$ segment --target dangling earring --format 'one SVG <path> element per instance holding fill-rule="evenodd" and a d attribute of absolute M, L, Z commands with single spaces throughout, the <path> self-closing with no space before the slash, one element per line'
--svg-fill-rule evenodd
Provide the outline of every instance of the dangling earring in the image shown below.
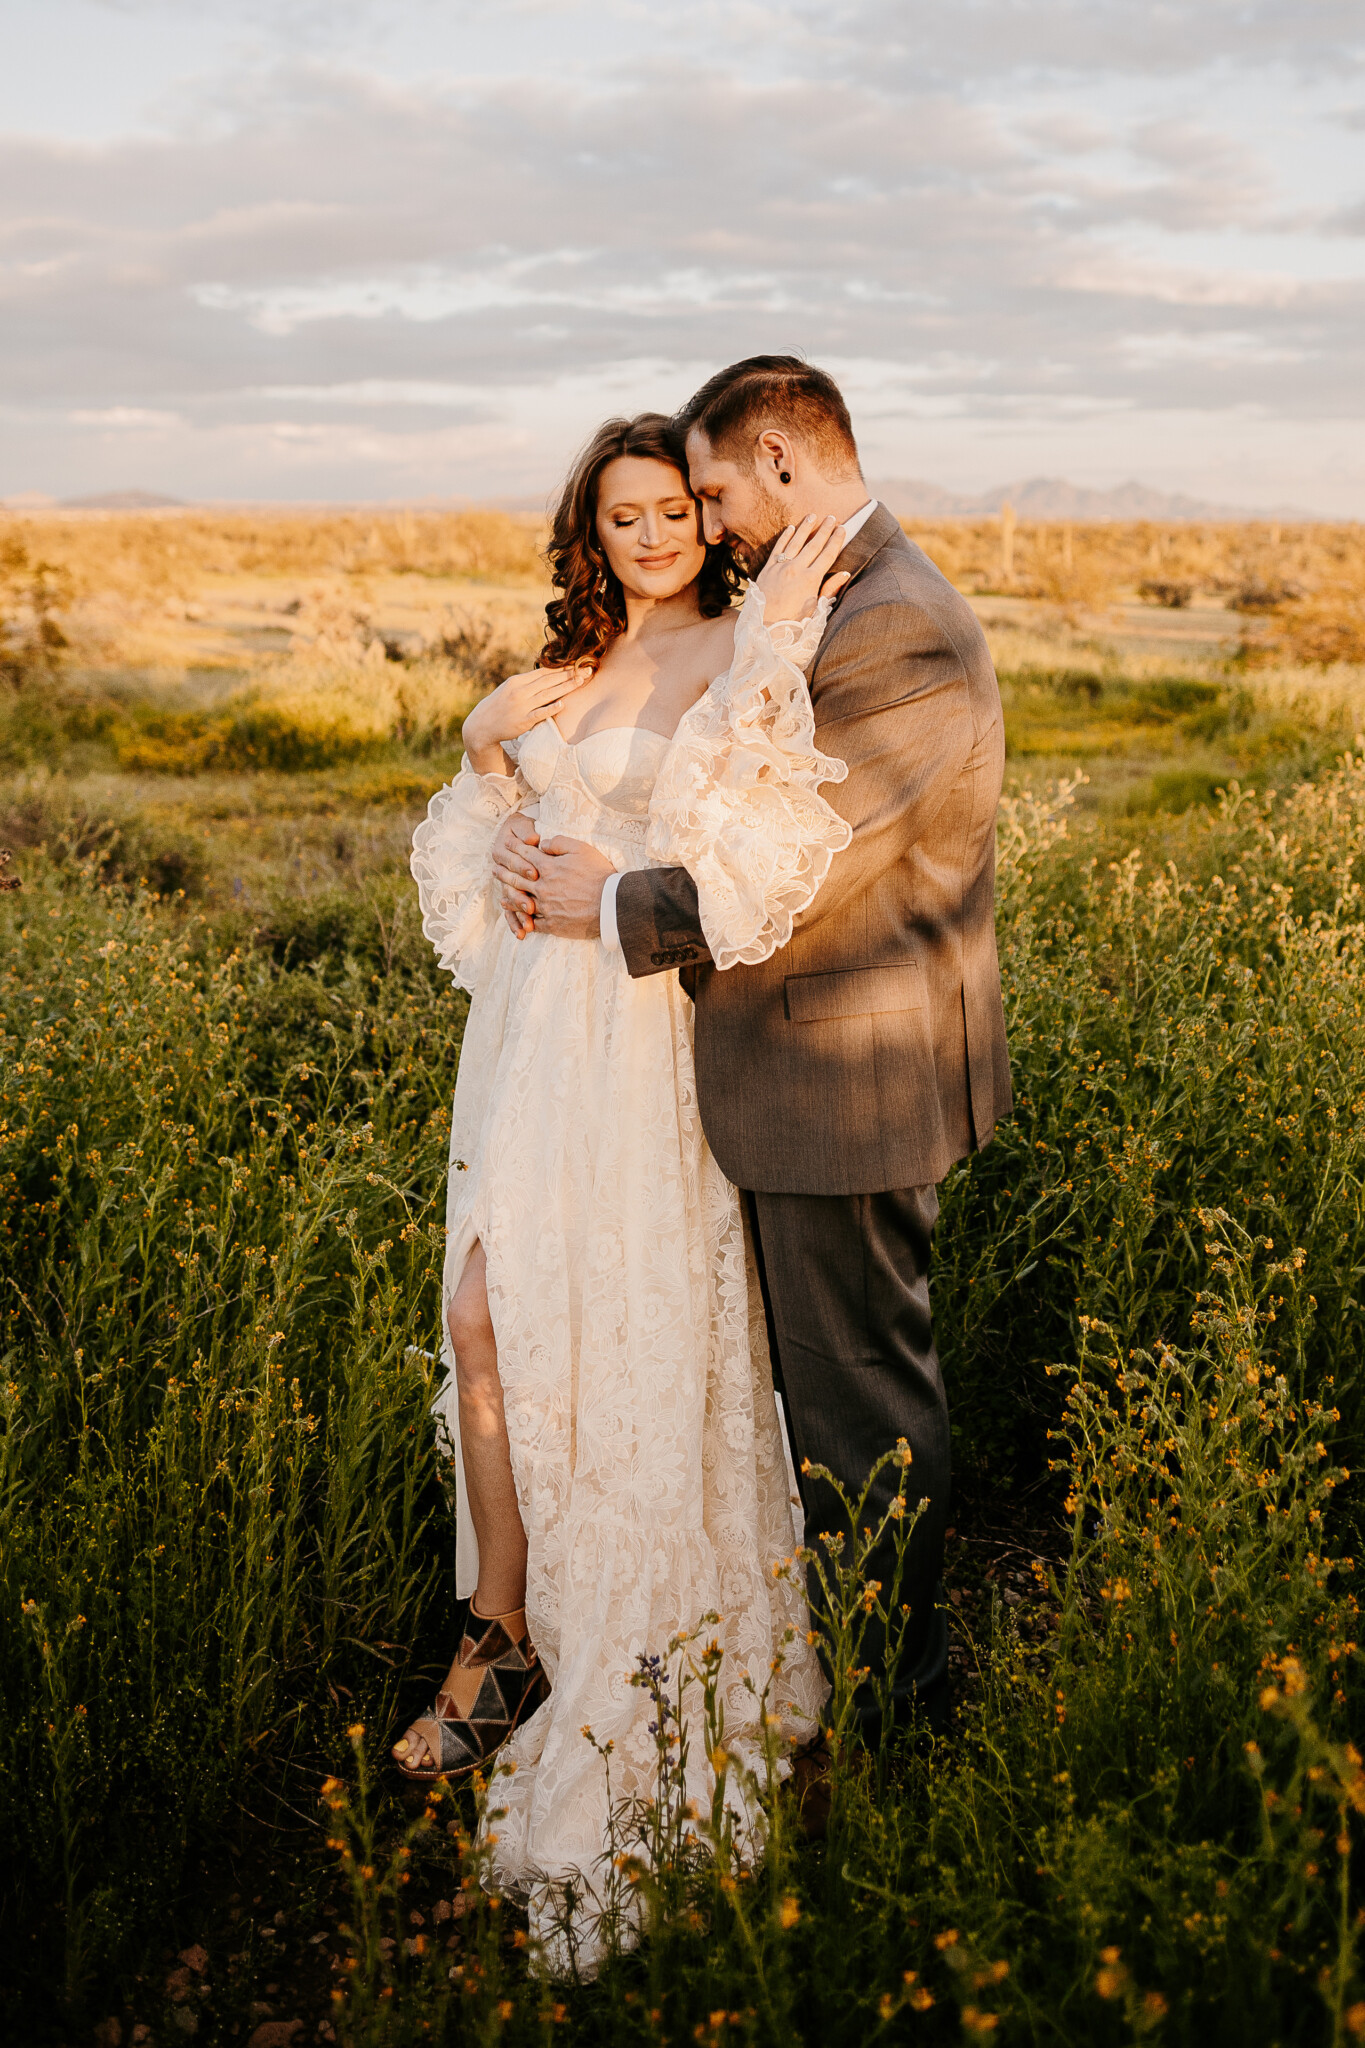
<path fill-rule="evenodd" d="M 781 483 L 785 485 L 790 484 L 791 480 L 790 472 L 786 470 L 782 470 L 779 474 Z"/>

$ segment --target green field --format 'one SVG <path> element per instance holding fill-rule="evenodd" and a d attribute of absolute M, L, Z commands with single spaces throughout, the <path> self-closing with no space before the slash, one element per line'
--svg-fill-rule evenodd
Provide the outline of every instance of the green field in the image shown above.
<path fill-rule="evenodd" d="M 1249 671 L 1216 630 L 1182 645 L 1140 615 L 1080 624 L 982 600 L 1004 684 L 1013 786 L 1002 816 L 1000 933 L 1018 1105 L 1014 1122 L 947 1186 L 934 1287 L 960 1476 L 948 1571 L 958 1630 L 959 1714 L 947 1743 L 841 1758 L 827 1837 L 806 1841 L 784 1792 L 769 1792 L 769 1853 L 756 1877 L 679 1849 L 660 1815 L 623 1817 L 623 1874 L 653 1933 L 591 1986 L 542 1986 L 514 1907 L 479 1891 L 471 1794 L 412 1814 L 382 1773 L 388 1735 L 445 1667 L 453 1625 L 451 1524 L 429 1426 L 448 1114 L 464 1012 L 420 936 L 405 847 L 426 795 L 458 761 L 458 716 L 483 685 L 487 636 L 326 671 L 269 648 L 230 681 L 76 648 L 15 666 L 0 720 L 0 835 L 24 886 L 0 897 L 0 1801 L 10 1853 L 0 1923 L 0 2034 L 23 2043 L 283 2042 L 496 2042 L 1320 2043 L 1365 2037 L 1353 1856 L 1364 1808 L 1352 1562 L 1359 1511 L 1365 1131 L 1365 756 L 1352 748 L 1361 672 Z"/>

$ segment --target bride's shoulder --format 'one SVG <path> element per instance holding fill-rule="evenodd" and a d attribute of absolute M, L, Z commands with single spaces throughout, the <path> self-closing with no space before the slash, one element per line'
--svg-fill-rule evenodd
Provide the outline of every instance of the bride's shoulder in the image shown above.
<path fill-rule="evenodd" d="M 740 608 L 733 606 L 713 618 L 701 620 L 699 629 L 709 671 L 714 675 L 728 665 L 732 654 Z"/>

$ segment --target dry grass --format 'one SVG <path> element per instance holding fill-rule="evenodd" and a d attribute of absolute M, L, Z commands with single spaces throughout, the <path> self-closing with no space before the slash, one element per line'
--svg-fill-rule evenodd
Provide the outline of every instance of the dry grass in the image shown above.
<path fill-rule="evenodd" d="M 1247 649 L 1312 662 L 1365 660 L 1365 616 L 1360 601 L 1365 585 L 1365 526 L 1352 525 L 1242 523 L 1230 525 L 1120 522 L 1079 525 L 982 519 L 907 523 L 907 529 L 949 578 L 968 593 L 1004 592 L 1046 601 L 1067 611 L 1092 610 L 1132 596 L 1174 611 L 1211 599 L 1239 615 Z"/>
<path fill-rule="evenodd" d="M 0 624 L 12 644 L 33 646 L 45 622 L 60 633 L 71 666 L 101 675 L 123 670 L 162 687 L 190 682 L 199 694 L 266 680 L 288 692 L 314 688 L 324 668 L 348 697 L 357 690 L 357 670 L 427 653 L 497 651 L 520 660 L 538 644 L 544 575 L 537 522 L 503 513 L 213 513 L 188 511 L 151 514 L 36 514 L 0 521 Z"/>
<path fill-rule="evenodd" d="M 1043 603 L 1068 621 L 1135 603 L 1175 613 L 1222 611 L 1242 662 L 1321 666 L 1365 663 L 1365 528 L 1358 524 L 1166 524 L 1135 522 L 1077 524 L 986 519 L 906 523 L 906 528 L 956 586 L 975 596 L 998 594 Z"/>
<path fill-rule="evenodd" d="M 348 511 L 307 510 L 12 514 L 0 522 L 0 603 L 14 622 L 32 621 L 35 583 L 66 636 L 95 655 L 171 670 L 273 651 L 331 644 L 386 634 L 420 642 L 438 638 L 453 609 L 532 639 L 547 588 L 542 557 L 543 523 L 530 516 L 478 510 L 448 513 L 359 509 Z M 1313 664 L 1365 660 L 1365 527 L 1358 525 L 1203 525 L 1022 523 L 1008 530 L 999 519 L 906 522 L 906 530 L 969 597 L 1027 600 L 1073 626 L 1122 604 L 1185 612 L 1224 612 L 1223 633 L 1253 651 Z"/>
<path fill-rule="evenodd" d="M 276 511 L 39 512 L 8 515 L 0 525 L 0 540 L 20 536 L 31 553 L 65 569 L 80 596 L 110 590 L 136 601 L 145 596 L 190 596 L 208 580 L 271 577 L 419 575 L 440 578 L 482 578 L 500 582 L 537 581 L 542 573 L 537 548 L 542 521 L 497 511 L 435 512 L 283 508 Z"/>
<path fill-rule="evenodd" d="M 454 756 L 463 716 L 483 688 L 535 658 L 548 588 L 537 520 L 500 513 L 292 510 L 34 514 L 0 520 L 0 663 L 15 689 L 0 705 L 0 765 L 91 773 L 211 775 L 261 769 L 322 771 L 389 753 Z M 1365 628 L 1358 591 L 1365 578 L 1365 530 L 1357 527 L 1066 525 L 978 520 L 909 523 L 909 530 L 978 609 L 1003 683 L 1011 752 L 1035 773 L 1063 774 L 1086 762 L 1092 802 L 1151 801 L 1138 786 L 1178 769 L 1201 791 L 1262 771 L 1272 756 L 1308 773 L 1365 727 Z M 1161 699 L 1175 678 L 1216 689 L 1221 710 L 1178 719 Z"/>

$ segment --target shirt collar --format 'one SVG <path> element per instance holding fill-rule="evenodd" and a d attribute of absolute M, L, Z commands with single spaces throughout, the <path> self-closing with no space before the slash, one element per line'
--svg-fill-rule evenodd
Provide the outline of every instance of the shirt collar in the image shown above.
<path fill-rule="evenodd" d="M 877 508 L 878 502 L 875 498 L 870 498 L 859 510 L 842 521 L 846 544 L 853 538 Z"/>

